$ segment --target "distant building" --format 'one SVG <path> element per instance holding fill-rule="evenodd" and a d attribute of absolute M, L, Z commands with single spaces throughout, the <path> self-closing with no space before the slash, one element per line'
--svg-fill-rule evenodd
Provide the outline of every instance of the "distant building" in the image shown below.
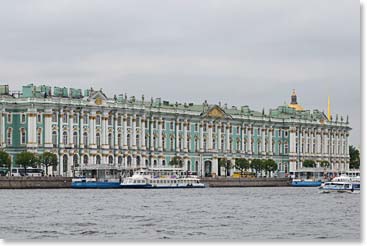
<path fill-rule="evenodd" d="M 182 157 L 184 168 L 202 175 L 212 174 L 225 175 L 224 169 L 218 166 L 218 159 L 227 158 L 233 162 L 237 158 L 270 158 L 275 160 L 280 172 L 291 174 L 302 169 L 302 162 L 307 159 L 315 160 L 319 165 L 322 160 L 330 161 L 330 171 L 344 171 L 349 169 L 348 139 L 350 129 L 348 120 L 338 119 L 329 120 L 326 115 L 318 110 L 305 110 L 298 104 L 295 91 L 293 91 L 290 104 L 271 109 L 268 114 L 251 110 L 248 106 L 232 107 L 203 103 L 199 105 L 191 103 L 173 103 L 159 99 L 145 101 L 143 96 L 139 101 L 133 97 L 127 98 L 126 94 L 109 98 L 100 90 L 82 90 L 43 86 L 31 85 L 23 86 L 22 92 L 12 94 L 7 86 L 1 86 L 0 92 L 1 109 L 0 114 L 0 140 L 1 148 L 10 153 L 13 159 L 15 154 L 25 150 L 38 153 L 48 151 L 56 153 L 59 158 L 58 174 L 71 176 L 74 168 L 108 168 L 127 169 L 139 167 L 167 167 L 174 156 Z"/>

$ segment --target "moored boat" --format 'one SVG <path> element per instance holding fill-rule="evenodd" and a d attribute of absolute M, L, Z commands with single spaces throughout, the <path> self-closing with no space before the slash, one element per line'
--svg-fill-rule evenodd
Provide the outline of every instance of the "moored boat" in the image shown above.
<path fill-rule="evenodd" d="M 126 177 L 121 184 L 121 188 L 147 189 L 172 188 L 205 188 L 205 184 L 201 183 L 199 178 L 195 176 L 190 175 L 186 175 L 182 169 L 174 168 L 154 168 L 150 169 L 142 169 L 135 171 L 131 177 Z"/>
<path fill-rule="evenodd" d="M 71 184 L 71 188 L 78 189 L 103 189 L 120 188 L 120 181 L 118 180 L 98 180 L 98 181 L 94 178 L 78 177 L 80 178 L 75 178 L 73 179 Z"/>
<path fill-rule="evenodd" d="M 292 186 L 295 187 L 319 187 L 322 183 L 322 181 L 320 180 L 305 180 L 293 179 L 292 182 Z"/>
<path fill-rule="evenodd" d="M 338 192 L 359 192 L 360 190 L 360 177 L 350 177 L 346 175 L 342 175 L 332 179 L 331 181 L 323 183 L 319 188 L 323 193 Z"/>

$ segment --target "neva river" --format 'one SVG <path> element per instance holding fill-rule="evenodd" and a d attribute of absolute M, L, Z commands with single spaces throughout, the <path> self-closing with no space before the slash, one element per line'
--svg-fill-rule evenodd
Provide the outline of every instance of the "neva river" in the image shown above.
<path fill-rule="evenodd" d="M 43 190 L 0 190 L 0 238 L 6 239 L 67 240 L 79 239 L 90 240 L 157 240 L 161 239 L 186 240 L 318 240 L 360 240 L 360 194 L 319 194 L 317 188 L 281 187 L 283 188 L 220 188 L 165 190 L 81 190 L 65 189 Z"/>

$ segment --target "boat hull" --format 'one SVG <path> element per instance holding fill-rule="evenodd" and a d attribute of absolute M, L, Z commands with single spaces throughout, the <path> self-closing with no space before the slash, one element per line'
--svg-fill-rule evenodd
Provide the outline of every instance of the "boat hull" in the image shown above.
<path fill-rule="evenodd" d="M 149 184 L 141 185 L 130 185 L 122 184 L 121 183 L 120 188 L 127 189 L 186 189 L 201 188 L 205 188 L 205 185 L 189 186 L 184 185 L 186 186 L 157 186 Z"/>
<path fill-rule="evenodd" d="M 320 181 L 292 181 L 292 186 L 295 187 L 318 187 L 323 183 Z"/>
<path fill-rule="evenodd" d="M 78 189 L 111 189 L 120 188 L 120 182 L 105 182 L 97 181 L 95 182 L 72 182 L 71 187 L 71 188 Z"/>

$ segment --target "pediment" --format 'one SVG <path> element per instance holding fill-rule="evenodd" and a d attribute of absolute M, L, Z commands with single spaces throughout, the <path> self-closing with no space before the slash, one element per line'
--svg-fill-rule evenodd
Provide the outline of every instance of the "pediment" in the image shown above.
<path fill-rule="evenodd" d="M 90 94 L 89 99 L 89 100 L 93 102 L 97 105 L 101 105 L 102 104 L 108 99 L 106 95 L 101 91 L 94 91 Z"/>
<path fill-rule="evenodd" d="M 223 110 L 223 109 L 216 105 L 215 105 L 211 107 L 208 110 L 201 115 L 204 117 L 206 117 L 220 119 L 232 119 L 232 117 Z"/>

